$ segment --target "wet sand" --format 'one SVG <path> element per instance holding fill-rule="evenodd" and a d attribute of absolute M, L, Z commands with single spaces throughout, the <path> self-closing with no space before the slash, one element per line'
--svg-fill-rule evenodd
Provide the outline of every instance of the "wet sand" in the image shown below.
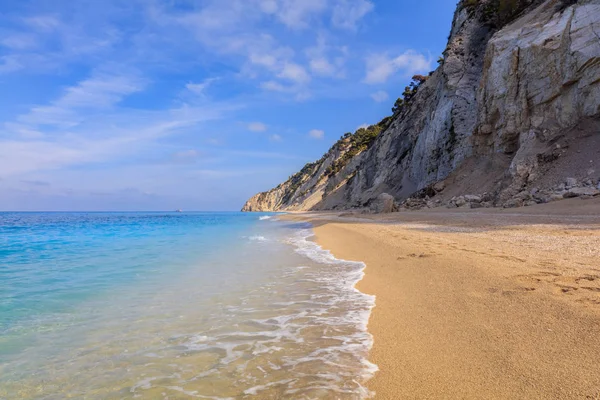
<path fill-rule="evenodd" d="M 371 315 L 368 329 L 374 336 L 374 345 L 369 358 L 381 369 L 367 385 L 382 399 L 600 399 L 600 199 L 584 200 L 574 199 L 540 206 L 509 210 L 458 210 L 438 209 L 427 212 L 408 212 L 374 216 L 343 213 L 315 213 L 287 216 L 293 219 L 309 220 L 315 225 L 316 241 L 339 258 L 364 261 L 367 265 L 365 278 L 357 285 L 362 292 L 376 295 L 376 306 Z"/>

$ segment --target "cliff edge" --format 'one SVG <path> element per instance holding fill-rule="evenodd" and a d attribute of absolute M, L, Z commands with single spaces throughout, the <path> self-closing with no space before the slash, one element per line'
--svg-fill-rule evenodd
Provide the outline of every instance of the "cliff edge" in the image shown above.
<path fill-rule="evenodd" d="M 522 206 L 546 202 L 568 197 L 600 195 L 600 29 L 600 0 L 462 0 L 455 11 L 448 44 L 438 68 L 427 76 L 415 76 L 414 81 L 394 107 L 394 115 L 376 124 L 345 135 L 318 161 L 306 165 L 303 169 L 275 188 L 252 197 L 243 207 L 243 211 L 323 210 L 363 208 L 379 211 L 437 206 L 460 207 Z"/>

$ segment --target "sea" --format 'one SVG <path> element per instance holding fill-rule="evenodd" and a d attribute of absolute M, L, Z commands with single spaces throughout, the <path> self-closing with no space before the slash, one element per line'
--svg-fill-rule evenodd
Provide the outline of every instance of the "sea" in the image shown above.
<path fill-rule="evenodd" d="M 378 368 L 367 360 L 373 340 L 366 327 L 375 298 L 354 288 L 363 275 L 364 263 L 339 260 L 312 241 L 313 232 L 310 224 L 285 221 L 276 213 L 167 212 L 99 213 L 0 213 L 0 399 L 364 399 L 371 395 L 364 385 Z"/>

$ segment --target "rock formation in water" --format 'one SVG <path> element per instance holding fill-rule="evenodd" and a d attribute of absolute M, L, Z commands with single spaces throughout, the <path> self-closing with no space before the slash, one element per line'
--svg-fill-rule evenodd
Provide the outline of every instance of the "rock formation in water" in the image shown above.
<path fill-rule="evenodd" d="M 457 6 L 447 47 L 439 67 L 427 77 L 417 76 L 412 90 L 405 94 L 405 101 L 395 107 L 394 115 L 368 128 L 344 136 L 318 161 L 308 164 L 299 172 L 272 190 L 255 195 L 244 206 L 243 211 L 319 210 L 366 208 L 379 212 L 400 209 L 441 206 L 458 207 L 520 206 L 546 202 L 568 197 L 600 195 L 600 0 L 463 0 Z"/>

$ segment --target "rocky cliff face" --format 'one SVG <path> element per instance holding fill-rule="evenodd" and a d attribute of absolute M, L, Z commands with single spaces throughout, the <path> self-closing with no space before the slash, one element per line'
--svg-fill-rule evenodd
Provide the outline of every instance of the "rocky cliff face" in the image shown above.
<path fill-rule="evenodd" d="M 379 124 L 382 133 L 358 151 L 348 151 L 348 143 L 339 142 L 322 158 L 274 189 L 254 196 L 244 207 L 245 211 L 343 209 L 379 206 L 382 193 L 391 194 L 400 204 L 411 196 L 421 199 L 419 204 L 429 206 L 444 204 L 456 205 L 456 197 L 465 194 L 482 196 L 489 205 L 518 205 L 549 201 L 567 194 L 564 182 L 568 178 L 576 180 L 575 186 L 595 187 L 600 177 L 600 15 L 600 0 L 465 0 L 458 5 L 443 63 L 391 119 Z"/>

